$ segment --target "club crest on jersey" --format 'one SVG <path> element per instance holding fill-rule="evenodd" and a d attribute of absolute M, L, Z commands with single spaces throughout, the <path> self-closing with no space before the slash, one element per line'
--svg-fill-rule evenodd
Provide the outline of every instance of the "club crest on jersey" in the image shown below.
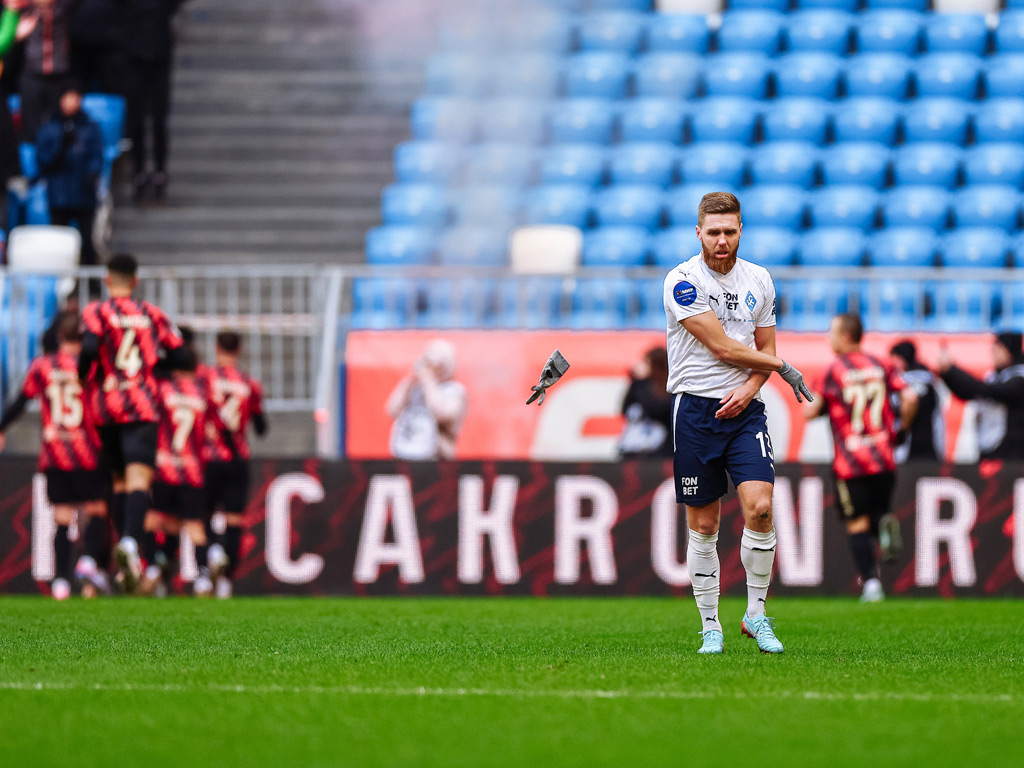
<path fill-rule="evenodd" d="M 757 300 L 749 290 L 745 298 L 745 303 L 749 310 L 753 312 L 757 303 Z"/>
<path fill-rule="evenodd" d="M 673 293 L 674 300 L 677 304 L 684 307 L 693 304 L 697 296 L 697 292 L 694 285 L 686 281 L 681 281 L 674 286 Z"/>

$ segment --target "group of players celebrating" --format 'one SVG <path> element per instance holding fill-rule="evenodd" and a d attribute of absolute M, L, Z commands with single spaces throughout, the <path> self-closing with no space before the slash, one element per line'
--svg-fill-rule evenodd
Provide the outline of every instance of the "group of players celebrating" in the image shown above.
<path fill-rule="evenodd" d="M 249 481 L 248 424 L 261 436 L 266 430 L 260 383 L 237 368 L 242 339 L 234 331 L 218 333 L 215 365 L 201 365 L 188 333 L 183 334 L 157 306 L 131 298 L 138 282 L 134 257 L 118 254 L 110 259 L 105 281 L 110 298 L 89 303 L 81 314 L 66 312 L 57 319 L 58 350 L 33 360 L 21 392 L 0 420 L 0 451 L 4 445 L 4 432 L 34 397 L 40 400 L 42 434 L 38 470 L 46 476 L 48 497 L 55 515 L 53 598 L 61 600 L 71 596 L 72 575 L 81 584 L 83 597 L 110 593 L 111 527 L 117 539 L 112 551 L 116 567 L 115 581 L 125 593 L 164 594 L 183 529 L 193 542 L 198 573 L 192 586 L 195 595 L 229 597 L 240 548 Z M 85 552 L 72 569 L 72 545 L 68 533 L 77 509 Z M 223 533 L 215 533 L 211 527 L 213 512 L 224 513 Z"/>

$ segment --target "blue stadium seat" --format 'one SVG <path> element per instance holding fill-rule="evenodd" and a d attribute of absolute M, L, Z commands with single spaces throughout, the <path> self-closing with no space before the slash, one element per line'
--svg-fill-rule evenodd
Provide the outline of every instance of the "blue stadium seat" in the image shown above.
<path fill-rule="evenodd" d="M 948 268 L 978 269 L 1005 268 L 1008 264 L 1011 248 L 1011 238 L 1005 233 L 985 227 L 963 227 L 955 230 L 944 235 L 941 242 L 942 264 Z"/>
<path fill-rule="evenodd" d="M 553 146 L 545 151 L 541 164 L 541 179 L 548 184 L 575 184 L 593 187 L 598 185 L 602 182 L 605 169 L 606 151 L 604 147 L 592 144 L 564 144 Z"/>
<path fill-rule="evenodd" d="M 88 116 L 99 125 L 103 136 L 105 158 L 111 161 L 120 155 L 119 144 L 125 133 L 126 101 L 124 97 L 119 95 L 99 93 L 88 93 L 83 95 L 81 107 Z"/>
<path fill-rule="evenodd" d="M 38 178 L 40 174 L 36 153 L 36 148 L 35 144 L 27 142 L 21 142 L 18 146 L 18 151 L 22 174 L 30 180 Z"/>
<path fill-rule="evenodd" d="M 641 328 L 653 330 L 663 330 L 666 325 L 666 315 L 664 307 L 663 293 L 664 287 L 663 280 L 658 278 L 645 278 L 635 281 L 637 293 L 639 314 L 627 316 L 627 326 L 631 328 Z M 667 266 L 672 267 L 679 263 L 679 259 Z"/>
<path fill-rule="evenodd" d="M 783 14 L 765 10 L 733 10 L 724 14 L 717 34 L 718 50 L 727 53 L 738 52 L 755 53 L 771 56 L 778 52 L 786 18 Z"/>
<path fill-rule="evenodd" d="M 616 120 L 615 102 L 591 99 L 573 99 L 560 102 L 552 109 L 552 133 L 555 143 L 592 143 L 604 145 L 610 143 Z"/>
<path fill-rule="evenodd" d="M 703 100 L 690 117 L 691 139 L 694 143 L 715 142 L 734 142 L 746 144 L 752 143 L 755 137 L 760 112 L 762 105 L 754 100 L 735 98 L 717 98 Z"/>
<path fill-rule="evenodd" d="M 500 314 L 499 321 L 502 326 L 534 329 L 555 327 L 560 323 L 562 296 L 562 277 L 538 277 L 521 278 L 516 280 L 502 280 L 499 285 L 498 301 Z"/>
<path fill-rule="evenodd" d="M 407 225 L 423 227 L 441 227 L 447 223 L 448 213 L 443 186 L 428 184 L 393 184 L 384 190 L 382 196 L 382 215 L 384 223 L 388 225 Z"/>
<path fill-rule="evenodd" d="M 892 152 L 885 144 L 865 142 L 839 143 L 824 150 L 821 163 L 822 173 L 825 183 L 829 185 L 863 185 L 878 189 L 886 185 Z"/>
<path fill-rule="evenodd" d="M 869 264 L 874 267 L 934 267 L 939 240 L 933 230 L 920 227 L 898 227 L 881 230 L 870 238 L 868 247 L 869 255 Z"/>
<path fill-rule="evenodd" d="M 1024 77 L 1024 53 L 1012 53 L 1004 55 L 993 55 L 987 61 L 985 76 L 985 90 L 989 99 L 1001 99 L 1005 98 L 1016 99 L 1021 97 L 1020 83 Z"/>
<path fill-rule="evenodd" d="M 1000 325 L 1007 328 L 1018 328 L 1024 326 L 1024 282 L 1015 281 L 1004 283 L 1000 303 L 1001 312 Z M 1018 238 L 1015 249 L 1018 254 L 1022 252 L 1020 240 Z M 1018 264 L 1021 261 L 1018 256 Z"/>
<path fill-rule="evenodd" d="M 888 9 L 899 9 L 919 13 L 923 13 L 929 8 L 929 0 L 865 0 L 865 6 L 867 10 Z"/>
<path fill-rule="evenodd" d="M 647 49 L 653 52 L 684 52 L 698 54 L 703 54 L 708 51 L 710 35 L 707 17 L 700 14 L 684 14 L 657 13 L 650 17 L 648 26 Z"/>
<path fill-rule="evenodd" d="M 585 186 L 563 184 L 542 186 L 530 190 L 526 196 L 526 209 L 525 216 L 527 224 L 555 224 L 575 226 L 584 230 L 589 224 L 591 189 Z"/>
<path fill-rule="evenodd" d="M 770 108 L 765 111 L 763 119 L 763 129 L 765 141 L 771 142 L 780 141 L 805 141 L 821 144 L 825 143 L 831 118 L 832 104 L 821 99 L 804 99 L 779 99 L 770 103 Z"/>
<path fill-rule="evenodd" d="M 793 185 L 807 188 L 815 184 L 819 157 L 819 147 L 809 142 L 774 142 L 761 145 L 753 154 L 750 165 L 753 184 L 780 184 Z"/>
<path fill-rule="evenodd" d="M 848 311 L 850 307 L 850 286 L 842 280 L 808 279 L 779 285 L 786 309 L 783 325 L 784 328 L 802 331 L 823 331 L 828 329 L 835 314 Z"/>
<path fill-rule="evenodd" d="M 511 227 L 518 224 L 519 214 L 523 199 L 519 189 L 503 184 L 482 184 L 456 188 L 449 192 L 449 204 L 454 222 L 459 225 L 480 226 L 485 225 Z"/>
<path fill-rule="evenodd" d="M 634 76 L 635 89 L 637 97 L 653 97 L 679 99 L 692 99 L 697 93 L 701 82 L 702 68 L 701 57 L 691 53 L 670 53 L 656 52 L 635 59 Z"/>
<path fill-rule="evenodd" d="M 417 139 L 427 141 L 447 141 L 459 143 L 469 143 L 477 137 L 480 112 L 477 102 L 463 99 L 440 97 L 420 99 L 413 104 L 411 118 L 413 135 Z"/>
<path fill-rule="evenodd" d="M 634 227 L 605 227 L 589 231 L 585 236 L 581 259 L 582 265 L 588 267 L 639 267 L 646 263 L 651 244 L 650 235 L 646 229 Z"/>
<path fill-rule="evenodd" d="M 850 50 L 851 32 L 856 24 L 854 15 L 844 11 L 821 9 L 797 11 L 788 17 L 788 24 L 785 36 L 788 51 L 820 51 L 835 54 L 845 54 Z"/>
<path fill-rule="evenodd" d="M 805 233 L 800 239 L 798 257 L 800 265 L 811 267 L 857 267 L 862 265 L 866 240 L 862 230 L 843 227 L 817 227 Z"/>
<path fill-rule="evenodd" d="M 916 61 L 915 72 L 918 98 L 943 97 L 972 100 L 977 98 L 984 65 L 982 58 L 969 54 L 950 52 L 942 52 L 922 56 Z"/>
<path fill-rule="evenodd" d="M 1000 53 L 1024 53 L 1024 10 L 1008 10 L 1000 14 L 998 26 L 994 34 L 996 51 Z"/>
<path fill-rule="evenodd" d="M 381 330 L 406 326 L 416 311 L 416 285 L 414 281 L 400 278 L 377 278 L 355 278 L 352 285 L 353 311 L 350 320 L 352 327 Z"/>
<path fill-rule="evenodd" d="M 666 210 L 671 226 L 694 233 L 694 227 L 697 223 L 698 215 L 698 205 L 705 194 L 716 191 L 724 191 L 737 194 L 738 190 L 734 185 L 722 184 L 716 184 L 712 182 L 700 182 L 692 184 L 687 184 L 671 189 L 666 196 Z M 693 242 L 694 254 L 699 248 L 699 244 Z"/>
<path fill-rule="evenodd" d="M 415 227 L 399 226 L 385 226 L 372 229 L 366 235 L 366 259 L 368 264 L 380 266 L 389 265 L 423 265 L 429 263 L 435 244 L 435 235 L 434 230 Z"/>
<path fill-rule="evenodd" d="M 888 52 L 912 56 L 916 55 L 919 49 L 923 16 L 917 13 L 901 10 L 879 10 L 867 11 L 861 14 L 857 31 L 857 42 L 858 50 L 864 53 L 873 52 Z"/>
<path fill-rule="evenodd" d="M 46 185 L 43 181 L 30 186 L 25 201 L 25 223 L 31 225 L 51 225 L 51 219 Z"/>
<path fill-rule="evenodd" d="M 468 98 L 477 98 L 487 95 L 490 88 L 490 68 L 482 65 L 480 59 L 473 54 L 444 53 L 433 56 L 426 64 L 426 91 L 429 96 L 458 96 Z"/>
<path fill-rule="evenodd" d="M 620 145 L 611 149 L 610 170 L 612 184 L 643 184 L 667 187 L 674 182 L 680 151 L 676 145 L 664 143 L 633 143 Z"/>
<path fill-rule="evenodd" d="M 984 100 L 978 105 L 974 120 L 974 131 L 975 141 L 979 144 L 994 142 L 1024 142 L 1024 98 L 998 98 Z"/>
<path fill-rule="evenodd" d="M 682 143 L 684 136 L 686 109 L 679 100 L 664 98 L 639 98 L 631 101 L 622 116 L 621 133 L 622 140 L 626 142 L 670 142 L 676 144 Z"/>
<path fill-rule="evenodd" d="M 886 196 L 883 211 L 886 227 L 926 227 L 937 231 L 946 229 L 948 223 L 951 200 L 950 192 L 940 187 L 926 186 L 904 186 L 893 188 Z"/>
<path fill-rule="evenodd" d="M 780 97 L 815 97 L 831 100 L 837 97 L 841 78 L 844 68 L 843 60 L 832 54 L 811 51 L 789 54 L 777 60 L 774 69 L 775 73 L 776 95 Z"/>
<path fill-rule="evenodd" d="M 493 70 L 492 83 L 494 96 L 535 100 L 551 98 L 557 95 L 561 84 L 561 66 L 563 59 L 555 56 L 540 54 L 521 54 L 504 57 L 499 60 Z"/>
<path fill-rule="evenodd" d="M 963 188 L 956 193 L 953 203 L 953 214 L 957 227 L 990 227 L 1010 231 L 1018 227 L 1020 200 L 1019 192 L 1013 187 L 1002 185 L 980 185 Z"/>
<path fill-rule="evenodd" d="M 874 97 L 862 97 L 848 99 L 837 104 L 833 122 L 834 126 L 834 138 L 836 142 L 876 142 L 888 145 L 894 144 L 898 137 L 902 119 L 902 105 L 893 99 Z"/>
<path fill-rule="evenodd" d="M 643 228 L 653 230 L 659 226 L 664 202 L 663 190 L 657 187 L 636 185 L 619 185 L 600 190 L 594 195 L 593 206 L 598 225 L 617 227 L 622 226 Z"/>
<path fill-rule="evenodd" d="M 879 201 L 877 193 L 873 187 L 852 185 L 826 187 L 810 196 L 809 201 L 810 216 L 815 227 L 849 227 L 864 230 L 873 228 Z"/>
<path fill-rule="evenodd" d="M 531 147 L 520 144 L 497 142 L 472 146 L 467 152 L 464 173 L 467 182 L 477 184 L 496 183 L 523 186 L 532 181 L 536 167 L 536 151 Z"/>
<path fill-rule="evenodd" d="M 748 152 L 745 146 L 734 143 L 706 143 L 699 145 L 691 145 L 682 152 L 680 169 L 683 183 L 689 185 L 700 184 L 706 186 L 708 192 L 725 187 L 740 187 L 744 182 Z"/>
<path fill-rule="evenodd" d="M 502 19 L 502 30 L 503 40 L 511 50 L 559 55 L 565 54 L 571 48 L 575 27 L 576 17 L 555 11 L 515 15 Z"/>
<path fill-rule="evenodd" d="M 459 278 L 439 278 L 429 281 L 419 294 L 422 298 L 415 321 L 417 328 L 475 328 L 493 326 L 496 319 L 494 310 L 497 302 L 498 285 L 494 279 L 463 277 Z"/>
<path fill-rule="evenodd" d="M 761 55 L 749 53 L 723 53 L 705 58 L 704 82 L 706 95 L 710 97 L 726 96 L 762 99 L 767 95 L 770 67 L 770 60 Z"/>
<path fill-rule="evenodd" d="M 932 305 L 934 294 L 934 286 L 929 282 L 922 283 L 916 280 L 894 279 L 887 279 L 876 281 L 864 281 L 861 286 L 860 295 L 860 310 L 868 326 L 875 330 L 890 330 L 896 322 L 904 329 L 924 329 L 926 325 L 925 312 Z"/>
<path fill-rule="evenodd" d="M 952 51 L 966 53 L 983 57 L 987 51 L 989 34 L 984 14 L 978 13 L 936 13 L 929 15 L 924 28 L 925 49 L 930 52 Z"/>
<path fill-rule="evenodd" d="M 566 58 L 565 77 L 565 90 L 568 97 L 576 98 L 620 99 L 626 95 L 631 69 L 631 63 L 629 57 L 622 54 L 595 52 L 585 52 Z"/>
<path fill-rule="evenodd" d="M 546 137 L 548 104 L 544 102 L 519 99 L 497 99 L 486 102 L 486 107 L 480 109 L 479 119 L 481 139 L 485 142 L 508 142 L 530 144 L 541 144 Z"/>
<path fill-rule="evenodd" d="M 610 11 L 587 14 L 583 17 L 579 31 L 580 48 L 584 51 L 599 51 L 619 53 L 631 55 L 637 52 L 643 42 L 646 30 L 646 15 L 634 12 Z"/>
<path fill-rule="evenodd" d="M 593 10 L 622 10 L 629 11 L 648 12 L 652 10 L 652 0 L 589 0 L 589 7 Z M 564 0 L 558 0 L 558 2 L 564 2 Z"/>
<path fill-rule="evenodd" d="M 802 11 L 814 9 L 819 10 L 831 10 L 852 13 L 860 10 L 861 0 L 797 0 L 795 4 L 798 9 Z"/>
<path fill-rule="evenodd" d="M 612 330 L 622 328 L 626 322 L 626 318 L 637 298 L 634 293 L 632 281 L 610 278 L 585 278 L 577 281 L 572 301 L 571 327 L 578 330 Z"/>
<path fill-rule="evenodd" d="M 943 142 L 963 145 L 967 140 L 970 122 L 972 105 L 959 99 L 945 98 L 921 98 L 907 105 L 903 118 L 905 142 Z"/>
<path fill-rule="evenodd" d="M 453 144 L 424 141 L 411 141 L 396 146 L 394 160 L 397 181 L 414 183 L 419 182 L 444 184 L 451 180 L 456 174 L 461 165 L 461 156 L 459 147 Z"/>
<path fill-rule="evenodd" d="M 986 143 L 967 148 L 964 155 L 964 169 L 965 183 L 969 185 L 984 184 L 1007 184 L 1019 189 L 1024 185 L 1024 154 L 1019 143 Z"/>
<path fill-rule="evenodd" d="M 789 8 L 790 3 L 789 0 L 729 0 L 728 7 L 733 10 L 757 10 L 772 11 L 782 13 L 786 12 Z"/>
<path fill-rule="evenodd" d="M 913 72 L 913 60 L 901 54 L 875 52 L 858 55 L 848 58 L 845 79 L 847 97 L 880 97 L 901 100 L 907 97 Z"/>
<path fill-rule="evenodd" d="M 991 330 L 993 318 L 996 316 L 999 291 L 996 283 L 975 279 L 942 281 L 938 283 L 935 292 L 935 330 L 942 332 L 978 332 Z"/>
<path fill-rule="evenodd" d="M 931 185 L 951 188 L 957 184 L 962 155 L 962 151 L 957 145 L 940 143 L 922 143 L 903 146 L 895 157 L 893 164 L 894 182 L 898 185 Z"/>
<path fill-rule="evenodd" d="M 502 266 L 507 264 L 508 229 L 477 225 L 456 227 L 443 232 L 438 247 L 438 260 L 440 264 L 450 266 Z"/>
<path fill-rule="evenodd" d="M 772 267 L 791 266 L 794 262 L 798 239 L 792 230 L 785 227 L 760 226 L 753 227 L 742 235 L 740 248 L 738 255 L 742 258 L 765 267 Z"/>
<path fill-rule="evenodd" d="M 655 267 L 670 268 L 690 258 L 702 249 L 697 238 L 693 226 L 697 223 L 696 204 L 694 204 L 693 209 L 689 216 L 690 226 L 680 225 L 659 231 L 652 237 L 651 250 Z"/>
<path fill-rule="evenodd" d="M 743 223 L 753 228 L 771 227 L 795 230 L 802 229 L 807 201 L 807 193 L 799 187 L 782 185 L 769 185 L 767 186 L 753 186 L 744 190 L 741 200 Z"/>

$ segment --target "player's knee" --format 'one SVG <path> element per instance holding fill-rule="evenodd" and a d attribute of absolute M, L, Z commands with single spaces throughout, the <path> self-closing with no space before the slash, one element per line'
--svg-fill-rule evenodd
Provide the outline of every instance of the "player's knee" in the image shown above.
<path fill-rule="evenodd" d="M 202 521 L 194 520 L 190 520 L 183 523 L 183 525 L 193 543 L 198 546 L 203 546 L 207 544 L 207 538 L 205 525 Z"/>
<path fill-rule="evenodd" d="M 748 512 L 748 518 L 765 523 L 771 523 L 772 519 L 772 503 L 770 497 L 762 497 L 754 500 Z"/>
<path fill-rule="evenodd" d="M 70 525 L 74 515 L 74 507 L 67 505 L 56 505 L 54 508 L 54 517 L 55 523 L 59 526 L 68 526 Z"/>

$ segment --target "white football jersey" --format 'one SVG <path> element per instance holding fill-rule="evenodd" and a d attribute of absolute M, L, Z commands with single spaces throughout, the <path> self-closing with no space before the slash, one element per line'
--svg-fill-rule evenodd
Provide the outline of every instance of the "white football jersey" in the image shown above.
<path fill-rule="evenodd" d="M 709 398 L 720 398 L 746 381 L 751 371 L 716 359 L 712 353 L 682 326 L 681 320 L 709 311 L 714 312 L 727 336 L 755 350 L 754 333 L 755 327 L 770 327 L 776 325 L 776 293 L 772 278 L 766 268 L 738 258 L 728 274 L 719 274 L 708 268 L 699 254 L 669 271 L 664 283 L 664 301 L 667 323 L 667 347 L 669 366 L 668 391 L 674 394 L 686 393 Z"/>

